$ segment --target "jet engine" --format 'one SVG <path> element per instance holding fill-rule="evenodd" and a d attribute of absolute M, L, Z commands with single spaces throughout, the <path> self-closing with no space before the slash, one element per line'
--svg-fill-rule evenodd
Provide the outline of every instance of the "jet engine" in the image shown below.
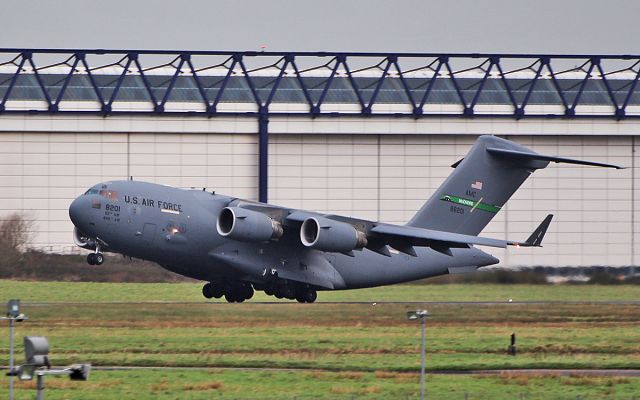
<path fill-rule="evenodd" d="M 89 249 L 95 249 L 95 240 L 86 236 L 75 227 L 74 228 L 73 233 L 73 237 L 74 243 L 78 246 L 82 248 Z"/>
<path fill-rule="evenodd" d="M 274 220 L 268 216 L 259 212 L 249 210 L 237 207 L 226 207 L 220 213 L 217 220 L 217 230 L 220 235 L 235 240 L 247 242 L 262 242 L 282 237 L 283 233 L 283 228 L 280 222 Z"/>
<path fill-rule="evenodd" d="M 357 230 L 349 224 L 320 217 L 310 217 L 305 220 L 301 226 L 300 235 L 301 242 L 307 247 L 330 252 L 347 252 L 365 247 L 367 244 L 366 234 Z"/>

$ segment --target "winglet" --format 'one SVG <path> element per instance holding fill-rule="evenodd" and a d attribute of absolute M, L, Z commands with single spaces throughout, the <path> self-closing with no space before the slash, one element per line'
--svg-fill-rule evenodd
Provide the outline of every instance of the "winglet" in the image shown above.
<path fill-rule="evenodd" d="M 508 244 L 513 246 L 520 247 L 542 247 L 541 244 L 544 237 L 548 228 L 553 217 L 553 214 L 549 214 L 542 222 L 533 232 L 525 242 L 509 242 Z"/>

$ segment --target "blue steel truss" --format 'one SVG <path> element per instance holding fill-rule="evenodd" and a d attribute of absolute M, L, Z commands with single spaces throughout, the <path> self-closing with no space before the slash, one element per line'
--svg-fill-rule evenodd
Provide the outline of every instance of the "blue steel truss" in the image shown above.
<path fill-rule="evenodd" d="M 533 118 L 548 117 L 575 118 L 579 117 L 624 119 L 640 117 L 640 112 L 628 113 L 629 106 L 640 106 L 640 56 L 620 55 L 448 54 L 326 53 L 163 51 L 128 50 L 84 50 L 0 49 L 0 113 L 30 112 L 61 113 L 89 113 L 107 115 L 142 113 L 203 115 L 288 116 L 392 116 L 422 118 L 433 116 Z M 64 101 L 91 101 L 97 108 L 81 111 L 60 107 Z M 38 100 L 45 106 L 28 110 L 11 108 L 8 102 Z M 113 105 L 123 101 L 146 102 L 149 109 L 115 109 Z M 225 103 L 247 103 L 255 105 L 251 111 L 238 111 L 220 106 Z M 279 103 L 297 103 L 305 106 L 289 112 L 273 106 Z M 167 108 L 173 101 L 198 105 L 177 110 Z M 351 104 L 349 111 L 338 111 L 328 106 L 333 103 Z M 480 110 L 484 104 L 503 106 L 501 111 Z M 528 111 L 534 105 L 553 105 L 551 109 Z M 595 112 L 589 107 L 575 111 L 581 106 L 606 106 Z M 389 103 L 404 106 L 389 111 Z M 454 105 L 444 108 L 433 105 Z M 156 61 L 163 56 L 167 61 Z"/>
<path fill-rule="evenodd" d="M 495 117 L 519 119 L 528 118 L 607 118 L 616 120 L 640 118 L 640 55 L 579 55 L 380 53 L 185 51 L 45 49 L 0 49 L 0 115 L 14 113 L 70 113 L 102 115 L 139 114 L 207 116 L 234 115 L 257 118 L 259 131 L 259 201 L 267 202 L 268 136 L 269 118 L 275 116 L 299 116 L 315 118 L 327 116 L 398 117 L 418 119 L 432 117 L 476 118 Z M 121 102 L 141 102 L 149 107 L 115 107 Z M 251 105 L 250 109 L 241 111 L 233 107 L 224 107 L 225 103 Z M 89 107 L 62 107 L 68 101 L 93 105 Z M 303 107 L 275 107 L 282 103 L 301 105 Z M 347 108 L 331 107 L 332 104 L 348 104 Z M 187 107 L 168 107 L 174 103 L 181 103 Z M 25 107 L 15 106 L 16 102 L 30 105 Z"/>

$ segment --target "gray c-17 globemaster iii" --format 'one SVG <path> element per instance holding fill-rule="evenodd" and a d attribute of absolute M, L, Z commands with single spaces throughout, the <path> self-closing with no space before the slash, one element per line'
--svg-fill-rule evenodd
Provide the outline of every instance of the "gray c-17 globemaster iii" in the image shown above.
<path fill-rule="evenodd" d="M 252 297 L 255 290 L 262 290 L 268 295 L 311 303 L 315 301 L 318 290 L 339 290 L 381 286 L 452 273 L 473 271 L 480 267 L 499 263 L 498 259 L 473 246 L 539 246 L 553 216 L 549 214 L 525 242 L 514 242 L 477 236 L 530 174 L 552 162 L 619 168 L 613 165 L 541 155 L 513 142 L 493 136 L 480 136 L 464 159 L 455 163 L 453 172 L 406 225 L 395 225 L 334 215 L 327 215 L 241 199 L 199 190 L 187 190 L 131 180 L 99 183 L 73 201 L 68 211 L 74 226 L 74 241 L 80 247 L 95 250 L 86 257 L 89 264 L 103 264 L 103 250 L 152 261 L 173 272 L 204 281 L 203 293 L 206 298 L 225 297 L 228 302 L 241 302 Z"/>

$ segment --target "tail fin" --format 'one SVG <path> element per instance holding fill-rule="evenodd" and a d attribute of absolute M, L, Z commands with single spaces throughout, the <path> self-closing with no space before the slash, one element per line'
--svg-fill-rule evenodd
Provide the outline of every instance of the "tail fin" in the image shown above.
<path fill-rule="evenodd" d="M 612 165 L 541 155 L 513 142 L 493 136 L 480 136 L 465 158 L 453 165 L 454 171 L 408 223 L 409 226 L 473 235 L 478 235 L 535 169 L 545 168 L 551 161 L 578 164 L 620 168 Z"/>

